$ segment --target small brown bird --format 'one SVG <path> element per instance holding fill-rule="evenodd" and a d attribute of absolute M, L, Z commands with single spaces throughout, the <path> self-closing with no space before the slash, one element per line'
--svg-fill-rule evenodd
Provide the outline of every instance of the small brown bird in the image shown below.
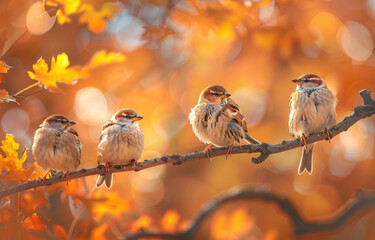
<path fill-rule="evenodd" d="M 212 85 L 207 87 L 201 92 L 198 103 L 190 112 L 189 117 L 193 130 L 198 139 L 208 145 L 204 151 L 209 157 L 209 152 L 212 146 L 213 145 L 221 147 L 228 147 L 227 157 L 234 143 L 244 140 L 251 144 L 252 143 L 260 143 L 248 135 L 244 129 L 243 118 L 241 114 L 240 116 L 238 105 L 233 101 L 227 98 L 231 96 L 222 86 L 216 85 Z"/>
<path fill-rule="evenodd" d="M 129 109 L 121 109 L 114 114 L 113 116 L 103 127 L 97 151 L 98 151 L 97 159 L 99 164 L 105 164 L 107 172 L 108 172 L 110 164 L 126 164 L 130 162 L 134 166 L 141 156 L 144 149 L 144 136 L 138 121 L 144 118 L 140 116 L 133 110 Z M 107 173 L 107 174 L 98 176 L 96 186 L 99 187 L 105 183 L 105 185 L 108 189 L 112 187 L 113 181 L 113 177 L 112 173 Z"/>
<path fill-rule="evenodd" d="M 304 146 L 298 172 L 298 174 L 302 174 L 305 170 L 311 175 L 313 170 L 312 162 L 313 144 L 306 144 L 306 137 L 311 134 L 326 131 L 329 140 L 330 138 L 330 132 L 327 130 L 336 124 L 336 111 L 337 99 L 331 91 L 327 87 L 324 81 L 318 76 L 314 74 L 305 74 L 297 79 L 291 80 L 298 85 L 290 97 L 289 106 L 289 130 L 295 137 L 301 137 L 301 140 L 305 146 Z"/>
<path fill-rule="evenodd" d="M 36 130 L 32 147 L 32 152 L 37 163 L 40 166 L 44 169 L 49 170 L 42 180 L 43 182 L 51 170 L 59 170 L 65 172 L 64 176 L 69 180 L 69 171 L 74 171 L 78 169 L 80 165 L 82 145 L 75 130 L 71 126 L 75 124 L 75 122 L 71 121 L 67 118 L 61 115 L 52 115 L 45 119 L 38 130 Z"/>

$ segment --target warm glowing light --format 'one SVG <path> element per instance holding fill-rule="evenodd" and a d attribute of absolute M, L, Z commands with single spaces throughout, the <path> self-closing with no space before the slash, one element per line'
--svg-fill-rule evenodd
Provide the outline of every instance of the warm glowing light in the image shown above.
<path fill-rule="evenodd" d="M 1 125 L 3 130 L 7 133 L 12 134 L 19 138 L 23 138 L 26 135 L 30 125 L 30 119 L 28 115 L 25 111 L 20 108 L 15 108 L 8 110 L 3 116 L 1 120 Z"/>
<path fill-rule="evenodd" d="M 56 19 L 56 16 L 50 17 L 48 13 L 45 10 L 44 5 L 42 1 L 38 1 L 33 4 L 30 7 L 27 13 L 26 20 L 26 26 L 29 32 L 34 35 L 41 35 L 49 31 L 52 27 L 53 26 Z"/>
<path fill-rule="evenodd" d="M 107 108 L 107 103 L 106 99 L 101 91 L 96 88 L 92 87 L 86 87 L 77 92 L 75 98 L 74 107 L 75 113 L 81 121 L 88 125 L 98 125 L 102 124 L 106 121 L 108 117 Z"/>
<path fill-rule="evenodd" d="M 346 55 L 351 58 L 355 61 L 359 62 L 363 62 L 367 60 L 372 54 L 374 47 L 373 39 L 369 31 L 366 27 L 359 23 L 355 22 L 347 22 L 340 30 L 338 34 L 338 40 L 339 38 L 343 50 Z"/>

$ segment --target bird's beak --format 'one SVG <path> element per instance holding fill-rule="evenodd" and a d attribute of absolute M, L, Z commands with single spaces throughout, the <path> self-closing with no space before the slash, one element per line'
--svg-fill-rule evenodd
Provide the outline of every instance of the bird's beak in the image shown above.
<path fill-rule="evenodd" d="M 68 125 L 71 126 L 76 124 L 76 122 L 72 121 L 69 120 Z"/>
<path fill-rule="evenodd" d="M 303 83 L 302 80 L 298 79 L 293 79 L 292 82 L 297 84 L 300 85 Z"/>
<path fill-rule="evenodd" d="M 221 99 L 223 99 L 227 98 L 231 96 L 232 95 L 226 92 L 222 94 L 224 95 L 221 96 Z"/>
<path fill-rule="evenodd" d="M 139 115 L 137 115 L 133 118 L 131 119 L 134 121 L 138 121 L 143 119 L 143 117 Z"/>

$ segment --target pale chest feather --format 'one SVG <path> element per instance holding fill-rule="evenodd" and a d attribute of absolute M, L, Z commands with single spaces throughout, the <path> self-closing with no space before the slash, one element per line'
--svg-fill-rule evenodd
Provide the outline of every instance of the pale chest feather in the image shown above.
<path fill-rule="evenodd" d="M 220 111 L 220 106 L 216 105 L 213 105 L 205 103 L 200 103 L 195 106 L 191 111 L 189 115 L 190 124 L 192 125 L 193 130 L 195 134 L 198 138 L 201 141 L 207 144 L 211 143 L 209 139 L 210 139 L 210 135 L 209 124 L 214 121 L 213 119 L 214 113 Z"/>
<path fill-rule="evenodd" d="M 289 129 L 291 133 L 299 136 L 303 133 L 308 134 L 322 131 L 325 128 L 330 128 L 335 124 L 336 120 L 336 112 L 335 110 L 337 101 L 336 98 L 330 90 L 326 88 L 316 88 L 312 89 L 305 89 L 297 90 L 291 95 L 290 100 L 289 125 Z"/>
<path fill-rule="evenodd" d="M 229 115 L 225 111 L 224 106 L 220 105 L 213 105 L 202 103 L 195 106 L 189 116 L 192 127 L 194 132 L 199 139 L 201 141 L 207 144 L 213 144 L 217 146 L 227 146 L 232 144 L 236 142 L 240 142 L 244 137 L 245 133 L 241 127 L 238 124 L 234 123 Z"/>
<path fill-rule="evenodd" d="M 69 171 L 77 170 L 80 164 L 81 152 L 82 146 L 77 136 L 67 131 L 62 131 L 46 127 L 44 127 L 37 130 L 34 136 L 34 140 L 32 150 L 35 159 L 40 166 L 45 169 L 50 169 L 66 171 L 71 170 Z"/>
<path fill-rule="evenodd" d="M 132 160 L 136 160 L 136 161 L 140 158 L 144 148 L 144 136 L 141 130 L 129 124 L 115 124 L 110 126 L 103 130 L 101 138 L 98 148 L 98 162 L 101 163 L 109 162 L 115 164 L 123 164 L 127 163 Z"/>

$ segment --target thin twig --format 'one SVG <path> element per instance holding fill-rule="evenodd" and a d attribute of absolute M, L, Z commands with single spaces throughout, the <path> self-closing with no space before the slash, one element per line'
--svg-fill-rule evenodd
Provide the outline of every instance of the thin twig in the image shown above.
<path fill-rule="evenodd" d="M 35 83 L 30 85 L 22 89 L 13 95 L 13 97 L 17 96 L 22 93 L 38 85 L 40 83 L 38 82 Z"/>
<path fill-rule="evenodd" d="M 133 234 L 128 234 L 125 238 L 125 240 L 132 240 L 150 238 L 162 238 L 166 239 L 191 240 L 195 239 L 195 237 L 203 221 L 207 219 L 212 213 L 226 203 L 241 200 L 259 200 L 276 204 L 290 219 L 294 228 L 294 233 L 297 235 L 301 235 L 326 231 L 333 230 L 339 227 L 354 215 L 366 208 L 371 207 L 375 207 L 375 193 L 369 194 L 359 191 L 355 197 L 346 203 L 344 209 L 328 220 L 317 219 L 316 221 L 307 221 L 303 219 L 295 207 L 287 198 L 268 191 L 260 190 L 247 189 L 243 190 L 235 190 L 226 195 L 220 197 L 216 199 L 204 206 L 196 218 L 191 222 L 189 227 L 184 232 L 172 233 L 155 233 L 143 231 Z"/>
<path fill-rule="evenodd" d="M 173 154 L 136 163 L 134 167 L 130 163 L 126 165 L 114 165 L 109 170 L 110 173 L 133 171 L 138 171 L 160 165 L 171 163 L 174 165 L 179 165 L 183 163 L 206 159 L 206 156 L 203 151 L 199 151 L 183 155 L 177 154 Z M 244 145 L 236 146 L 232 148 L 232 154 L 251 153 L 260 153 L 260 156 L 251 160 L 255 163 L 262 163 L 269 155 L 300 147 L 303 145 L 298 137 L 297 139 L 289 141 L 283 141 L 277 144 L 270 144 L 264 143 L 260 144 Z M 342 132 L 345 131 L 361 119 L 372 116 L 375 112 L 375 103 L 370 96 L 370 91 L 366 90 L 362 90 L 360 94 L 363 99 L 365 104 L 354 108 L 354 112 L 348 116 L 341 122 L 329 129 L 332 134 L 331 139 Z M 66 179 L 61 176 L 57 176 L 46 180 L 43 182 L 35 180 L 8 188 L 0 191 L 0 198 L 23 191 L 43 186 L 47 186 L 66 181 Z M 105 174 L 105 169 L 102 165 L 95 168 L 87 169 L 82 169 L 78 171 L 70 173 L 70 179 L 75 179 L 92 175 Z M 327 139 L 327 136 L 324 131 L 316 134 L 309 135 L 306 140 L 307 144 Z M 211 157 L 226 155 L 227 151 L 227 147 L 221 147 L 212 149 Z"/>

